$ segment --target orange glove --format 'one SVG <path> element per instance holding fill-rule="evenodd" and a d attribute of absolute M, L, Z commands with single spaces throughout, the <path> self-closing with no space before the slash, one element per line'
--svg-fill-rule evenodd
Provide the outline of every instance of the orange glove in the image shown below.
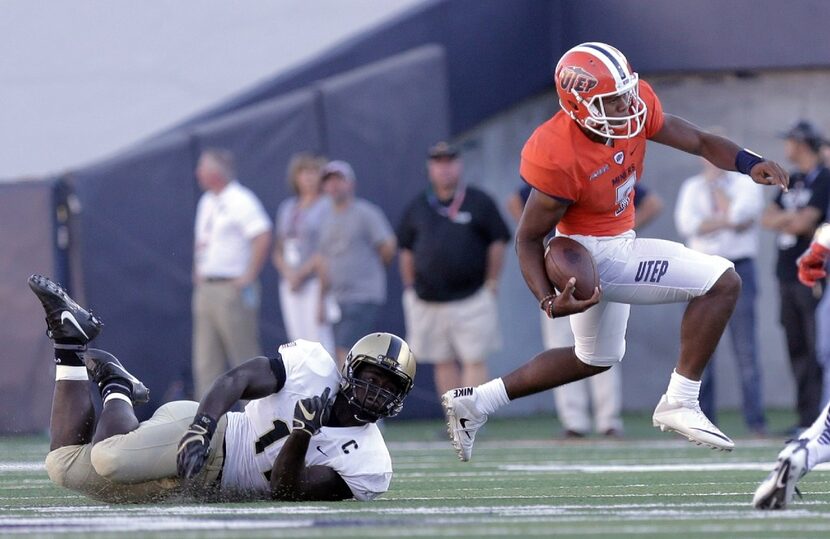
<path fill-rule="evenodd" d="M 799 281 L 806 286 L 813 287 L 819 279 L 826 277 L 827 273 L 825 269 L 825 265 L 830 255 L 830 250 L 817 242 L 813 242 L 810 246 L 797 260 Z"/>

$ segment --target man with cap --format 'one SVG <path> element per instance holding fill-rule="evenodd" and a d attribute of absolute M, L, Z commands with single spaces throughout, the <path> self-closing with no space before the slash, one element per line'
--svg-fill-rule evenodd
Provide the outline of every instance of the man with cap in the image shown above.
<path fill-rule="evenodd" d="M 438 396 L 454 387 L 480 384 L 488 378 L 486 359 L 500 344 L 496 294 L 502 268 L 505 245 L 510 238 L 510 233 L 494 201 L 483 191 L 462 182 L 462 163 L 457 148 L 445 142 L 440 142 L 429 148 L 427 166 L 430 186 L 408 204 L 397 231 L 401 249 L 399 260 L 401 277 L 404 288 L 403 303 L 408 338 L 423 360 L 434 363 L 434 376 Z"/>
<path fill-rule="evenodd" d="M 392 227 L 380 208 L 368 201 L 355 196 L 355 173 L 349 163 L 337 160 L 329 162 L 322 170 L 323 191 L 332 199 L 332 210 L 321 222 L 319 248 L 322 286 L 321 299 L 321 316 L 327 316 L 333 325 L 335 345 L 338 365 L 342 366 L 349 348 L 360 337 L 374 330 L 378 312 L 386 300 L 386 279 L 385 266 L 389 264 L 396 253 L 397 243 Z M 336 304 L 336 308 L 332 307 L 331 298 Z"/>
<path fill-rule="evenodd" d="M 801 121 L 780 136 L 784 139 L 786 156 L 796 168 L 790 179 L 788 191 L 779 193 L 766 209 L 762 219 L 762 226 L 777 232 L 778 256 L 776 274 L 779 281 L 780 305 L 780 319 L 785 331 L 792 370 L 796 382 L 798 423 L 794 431 L 800 431 L 810 426 L 819 411 L 822 388 L 822 369 L 816 358 L 816 330 L 815 311 L 821 296 L 821 287 L 806 288 L 798 282 L 796 261 L 809 245 L 817 225 L 825 220 L 830 196 L 830 171 L 823 165 L 820 152 L 824 137 L 809 122 Z"/>

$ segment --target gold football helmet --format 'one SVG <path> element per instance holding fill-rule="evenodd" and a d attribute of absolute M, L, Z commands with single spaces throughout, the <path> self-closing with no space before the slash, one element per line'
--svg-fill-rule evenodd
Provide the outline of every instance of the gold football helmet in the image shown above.
<path fill-rule="evenodd" d="M 389 333 L 372 333 L 358 340 L 349 352 L 343 365 L 340 391 L 359 412 L 358 419 L 366 421 L 375 421 L 384 417 L 396 416 L 402 408 L 404 399 L 412 389 L 416 370 L 416 360 L 407 343 L 401 338 Z M 377 368 L 370 371 L 385 377 L 391 384 L 372 379 L 369 373 L 364 372 L 365 366 L 373 366 Z"/>

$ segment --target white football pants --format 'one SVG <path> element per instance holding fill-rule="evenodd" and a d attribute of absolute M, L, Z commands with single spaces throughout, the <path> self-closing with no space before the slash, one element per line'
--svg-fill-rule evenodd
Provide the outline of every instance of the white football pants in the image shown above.
<path fill-rule="evenodd" d="M 622 360 L 625 350 L 625 333 L 631 304 L 656 304 L 686 302 L 707 292 L 726 270 L 734 266 L 728 259 L 695 251 L 677 242 L 655 239 L 637 239 L 633 230 L 617 236 L 601 237 L 574 235 L 570 237 L 585 246 L 592 254 L 596 262 L 603 294 L 601 302 L 586 311 L 569 317 L 577 358 L 588 364 L 598 366 L 611 366 Z"/>

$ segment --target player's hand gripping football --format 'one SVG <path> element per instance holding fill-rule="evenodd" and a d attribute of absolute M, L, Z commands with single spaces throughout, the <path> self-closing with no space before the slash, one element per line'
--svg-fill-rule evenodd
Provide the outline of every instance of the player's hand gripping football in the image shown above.
<path fill-rule="evenodd" d="M 582 312 L 586 310 L 600 301 L 602 294 L 600 287 L 596 287 L 592 296 L 585 300 L 577 300 L 573 295 L 576 283 L 576 279 L 572 276 L 566 284 L 564 290 L 553 299 L 552 306 L 552 313 L 554 318 L 562 317 Z"/>
<path fill-rule="evenodd" d="M 814 239 L 810 246 L 797 260 L 799 281 L 806 286 L 811 287 L 815 286 L 817 281 L 827 276 L 825 266 L 830 256 L 830 224 L 823 224 L 816 232 Z"/>
<path fill-rule="evenodd" d="M 330 414 L 334 399 L 329 397 L 331 389 L 327 387 L 321 395 L 298 400 L 295 406 L 293 424 L 293 430 L 301 430 L 307 433 L 311 436 L 315 435 L 327 421 Z"/>
<path fill-rule="evenodd" d="M 789 179 L 789 173 L 780 165 L 773 161 L 765 160 L 754 165 L 750 171 L 751 178 L 757 183 L 763 185 L 776 185 L 785 191 L 788 191 Z"/>
<path fill-rule="evenodd" d="M 179 477 L 186 480 L 194 477 L 203 469 L 208 457 L 211 439 L 216 429 L 217 421 L 206 414 L 201 413 L 196 416 L 179 443 L 177 454 L 177 473 Z"/>

